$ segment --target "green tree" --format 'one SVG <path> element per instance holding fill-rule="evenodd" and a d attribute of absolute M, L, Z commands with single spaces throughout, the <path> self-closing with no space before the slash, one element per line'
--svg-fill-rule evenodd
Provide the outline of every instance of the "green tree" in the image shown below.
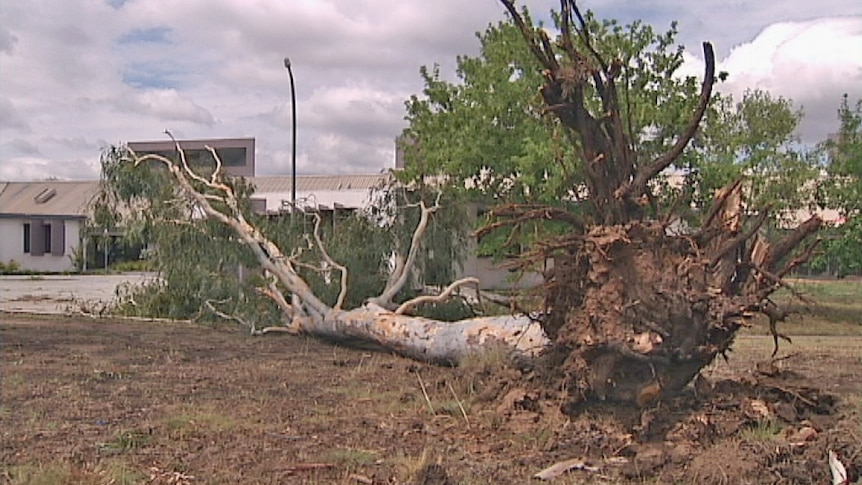
<path fill-rule="evenodd" d="M 822 205 L 826 208 L 839 210 L 842 218 L 841 224 L 829 230 L 824 246 L 824 254 L 815 262 L 822 266 L 828 266 L 839 275 L 862 273 L 862 99 L 856 101 L 855 105 L 851 105 L 848 95 L 844 95 L 838 113 L 840 128 L 837 134 L 822 144 L 828 160 L 826 169 L 829 177 L 822 189 Z"/>
<path fill-rule="evenodd" d="M 403 176 L 407 181 L 431 175 L 448 181 L 472 201 L 489 206 L 504 204 L 550 205 L 572 212 L 584 212 L 589 192 L 578 155 L 581 144 L 553 114 L 554 107 L 544 105 L 540 90 L 546 80 L 542 66 L 524 42 L 519 28 L 512 20 L 491 25 L 477 36 L 481 47 L 478 56 L 458 56 L 455 82 L 446 82 L 436 66 L 420 70 L 426 88 L 407 102 L 407 166 Z M 650 212 L 657 217 L 672 207 L 693 209 L 681 215 L 696 223 L 716 191 L 737 179 L 745 179 L 751 207 L 771 207 L 770 217 L 778 220 L 811 202 L 817 170 L 814 158 L 799 151 L 795 133 L 802 115 L 789 100 L 760 91 L 748 91 L 738 103 L 730 96 L 714 95 L 706 110 L 701 129 L 661 176 L 654 179 Z M 629 148 L 640 159 L 654 159 L 672 147 L 699 100 L 697 78 L 677 75 L 683 60 L 683 48 L 676 43 L 676 23 L 663 33 L 639 21 L 623 26 L 613 20 L 600 22 L 587 13 L 584 27 L 591 33 L 589 48 L 581 35 L 574 39 L 577 49 L 593 48 L 601 58 L 613 59 L 619 70 L 620 119 L 629 139 Z M 549 234 L 565 232 L 566 226 L 548 219 L 518 226 L 516 234 L 500 233 L 483 236 L 480 252 L 499 255 L 506 243 L 525 248 Z M 594 91 L 587 87 L 586 107 L 600 111 L 601 101 Z M 561 17 L 555 13 L 556 28 L 561 28 Z M 523 11 L 525 22 L 530 22 L 529 12 Z M 551 42 L 558 47 L 562 41 L 559 37 Z"/>

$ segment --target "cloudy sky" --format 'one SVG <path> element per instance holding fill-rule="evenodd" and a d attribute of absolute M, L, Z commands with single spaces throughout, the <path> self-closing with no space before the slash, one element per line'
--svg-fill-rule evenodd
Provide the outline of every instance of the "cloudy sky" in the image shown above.
<path fill-rule="evenodd" d="M 298 173 L 375 173 L 394 165 L 394 139 L 404 126 L 404 100 L 422 89 L 418 67 L 438 63 L 450 74 L 457 54 L 476 54 L 475 32 L 504 17 L 504 9 L 494 0 L 0 0 L 0 180 L 67 179 L 97 178 L 100 149 L 110 144 L 164 139 L 163 130 L 170 129 L 178 138 L 256 137 L 259 175 L 290 174 L 290 89 L 282 58 L 290 56 L 296 81 L 298 117 Z M 843 93 L 862 98 L 862 4 L 857 0 L 738 0 L 731 2 L 716 0 L 582 0 L 581 7 L 625 23 L 639 18 L 664 30 L 673 19 L 680 22 L 680 41 L 687 47 L 693 72 L 699 72 L 700 42 L 707 39 L 715 44 L 721 68 L 732 75 L 720 89 L 735 93 L 757 87 L 790 98 L 807 113 L 800 136 L 811 144 L 838 128 L 835 113 Z M 556 0 L 525 0 L 536 17 L 545 17 Z"/>

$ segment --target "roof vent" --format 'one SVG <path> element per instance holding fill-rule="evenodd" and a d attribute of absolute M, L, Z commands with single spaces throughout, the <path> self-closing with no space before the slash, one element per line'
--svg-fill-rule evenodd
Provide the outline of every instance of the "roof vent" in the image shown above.
<path fill-rule="evenodd" d="M 46 188 L 33 198 L 37 204 L 43 204 L 47 202 L 54 197 L 57 193 L 56 189 L 52 188 Z"/>

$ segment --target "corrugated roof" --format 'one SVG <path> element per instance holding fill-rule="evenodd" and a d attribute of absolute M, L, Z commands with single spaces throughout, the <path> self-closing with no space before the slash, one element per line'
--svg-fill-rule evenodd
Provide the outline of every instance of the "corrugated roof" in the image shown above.
<path fill-rule="evenodd" d="M 41 181 L 39 182 L 7 182 L 0 193 L 0 215 L 46 216 L 67 217 L 82 217 L 86 216 L 89 204 L 98 191 L 99 181 Z"/>
<path fill-rule="evenodd" d="M 0 215 L 74 217 L 85 217 L 88 213 L 88 208 L 99 187 L 99 181 L 40 181 L 36 182 L 0 182 Z M 315 193 L 353 191 L 367 192 L 371 189 L 379 186 L 391 178 L 390 173 L 380 174 L 328 175 L 297 176 L 297 191 L 304 193 Z M 287 176 L 249 177 L 254 186 L 256 194 L 289 194 L 291 190 L 291 177 Z"/>
<path fill-rule="evenodd" d="M 368 191 L 379 186 L 390 179 L 391 175 L 387 173 L 377 174 L 331 175 L 305 175 L 296 177 L 297 191 L 302 192 L 329 191 L 354 190 Z M 255 188 L 255 193 L 290 193 L 292 188 L 291 176 L 272 176 L 260 177 L 249 177 Z"/>

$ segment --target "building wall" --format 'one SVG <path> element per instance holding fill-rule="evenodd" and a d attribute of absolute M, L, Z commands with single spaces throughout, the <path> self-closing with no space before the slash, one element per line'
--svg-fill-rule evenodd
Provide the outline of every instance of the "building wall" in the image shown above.
<path fill-rule="evenodd" d="M 179 140 L 175 142 L 171 140 L 140 142 L 129 142 L 128 147 L 139 155 L 150 154 L 160 154 L 170 159 L 174 158 L 177 152 L 176 148 L 177 142 L 186 153 L 187 158 L 191 164 L 193 159 L 202 159 L 210 167 L 213 161 L 207 147 L 214 149 L 221 155 L 224 172 L 231 176 L 253 177 L 255 173 L 255 138 L 232 138 L 227 139 Z M 225 156 L 229 151 L 234 154 L 241 152 L 242 156 L 235 160 Z"/>
<path fill-rule="evenodd" d="M 46 247 L 42 255 L 34 255 L 35 241 L 31 241 L 31 253 L 24 253 L 24 223 L 34 223 L 35 219 L 11 218 L 2 218 L 0 223 L 0 259 L 5 265 L 14 260 L 23 270 L 46 272 L 62 272 L 75 270 L 72 258 L 76 249 L 80 243 L 80 220 L 68 219 L 62 221 L 63 233 L 62 240 L 55 235 L 54 240 L 63 242 L 62 253 L 59 246 L 54 248 Z M 38 220 L 46 224 L 54 223 L 52 229 L 61 227 L 58 220 L 40 219 Z"/>
<path fill-rule="evenodd" d="M 542 284 L 544 280 L 541 274 L 532 272 L 525 273 L 518 279 L 518 273 L 501 267 L 491 258 L 477 256 L 473 252 L 464 260 L 463 271 L 457 276 L 460 278 L 471 276 L 480 279 L 479 288 L 485 290 L 505 290 L 519 288 L 531 288 Z"/>

